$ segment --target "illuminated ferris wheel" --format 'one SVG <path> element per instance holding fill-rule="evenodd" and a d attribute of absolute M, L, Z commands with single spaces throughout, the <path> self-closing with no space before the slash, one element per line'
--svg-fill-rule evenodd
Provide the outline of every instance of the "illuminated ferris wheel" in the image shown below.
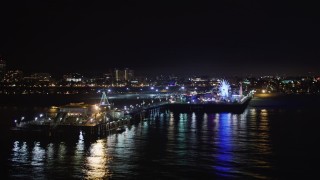
<path fill-rule="evenodd" d="M 219 95 L 224 98 L 230 97 L 229 96 L 229 90 L 231 89 L 230 86 L 229 82 L 225 80 L 222 80 L 219 87 Z"/>

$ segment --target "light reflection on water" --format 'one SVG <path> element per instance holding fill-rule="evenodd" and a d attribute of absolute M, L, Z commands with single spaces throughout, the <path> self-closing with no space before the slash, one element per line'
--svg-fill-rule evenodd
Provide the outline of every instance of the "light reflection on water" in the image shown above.
<path fill-rule="evenodd" d="M 105 177 L 109 177 L 111 174 L 108 168 L 110 160 L 111 160 L 110 156 L 108 154 L 107 147 L 105 138 L 104 140 L 98 140 L 90 146 L 89 153 L 87 156 L 85 164 L 86 164 L 85 175 L 86 178 L 91 179 L 100 179 Z"/>
<path fill-rule="evenodd" d="M 217 159 L 218 163 L 214 167 L 217 173 L 222 176 L 228 176 L 229 173 L 233 171 L 232 160 L 233 162 L 233 152 L 232 154 L 233 143 L 231 131 L 230 120 L 231 122 L 231 115 L 226 113 L 221 113 L 216 120 L 218 131 L 216 139 L 216 146 L 215 158 Z"/>
<path fill-rule="evenodd" d="M 79 138 L 75 141 L 55 141 L 51 142 L 33 141 L 12 141 L 9 160 L 9 178 L 36 179 L 64 178 L 89 179 L 106 179 L 111 178 L 120 179 L 129 177 L 133 179 L 159 177 L 157 178 L 192 179 L 213 177 L 224 178 L 257 178 L 267 179 L 277 177 L 274 173 L 277 167 L 271 136 L 271 126 L 270 119 L 274 112 L 267 109 L 249 108 L 243 114 L 220 113 L 209 114 L 205 113 L 167 113 L 127 127 L 125 133 L 111 133 L 106 137 L 89 141 L 80 131 Z"/>
<path fill-rule="evenodd" d="M 235 162 L 234 162 L 237 157 L 241 162 L 241 158 L 235 156 L 234 151 L 238 148 L 242 149 L 247 148 L 244 140 L 240 138 L 246 138 L 246 131 L 240 130 L 246 128 L 246 114 L 238 115 L 233 115 L 229 113 L 211 114 L 182 113 L 178 114 L 172 112 L 169 114 L 161 115 L 160 119 L 152 118 L 147 122 L 141 122 L 140 124 L 131 126 L 131 128 L 120 134 L 111 134 L 105 138 L 99 139 L 94 142 L 86 143 L 81 131 L 79 135 L 78 141 L 74 143 L 64 142 L 53 142 L 49 143 L 45 146 L 40 146 L 40 142 L 24 142 L 14 141 L 11 160 L 14 167 L 18 166 L 24 170 L 19 175 L 27 175 L 27 167 L 31 167 L 33 172 L 39 177 L 47 177 L 46 171 L 56 167 L 52 173 L 60 173 L 64 171 L 62 166 L 68 166 L 72 169 L 69 176 L 74 177 L 84 177 L 90 179 L 97 179 L 111 177 L 125 177 L 125 174 L 139 168 L 139 164 L 135 164 L 130 161 L 139 161 L 144 158 L 143 154 L 150 153 L 146 147 L 158 141 L 152 137 L 156 128 L 162 128 L 159 133 L 165 132 L 166 142 L 158 142 L 163 144 L 165 148 L 160 147 L 156 150 L 164 154 L 162 158 L 167 158 L 168 162 L 163 162 L 173 165 L 177 165 L 188 168 L 195 162 L 204 161 L 204 166 L 213 167 L 212 171 L 217 175 L 223 177 L 232 177 L 232 173 L 237 173 Z M 256 135 L 261 139 L 257 146 L 261 152 L 267 152 L 268 140 L 265 132 Z M 261 110 L 261 116 L 259 126 L 255 126 L 261 131 L 266 131 L 267 125 L 267 111 Z M 249 114 L 255 117 L 255 111 L 250 110 Z M 14 170 L 11 177 L 15 177 Z M 32 149 L 31 153 L 28 149 Z"/>

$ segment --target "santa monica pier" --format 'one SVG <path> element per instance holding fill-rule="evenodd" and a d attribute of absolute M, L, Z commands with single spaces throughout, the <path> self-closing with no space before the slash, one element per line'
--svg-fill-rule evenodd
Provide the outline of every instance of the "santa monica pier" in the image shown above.
<path fill-rule="evenodd" d="M 234 90 L 232 90 L 227 80 L 221 80 L 218 86 L 208 91 L 197 91 L 197 89 L 188 90 L 184 87 L 181 87 L 181 91 L 170 93 L 166 93 L 142 94 L 135 94 L 137 104 L 122 104 L 120 105 L 108 102 L 108 90 L 100 89 L 99 91 L 101 95 L 100 101 L 94 104 L 89 104 L 82 102 L 74 102 L 57 107 L 53 105 L 48 112 L 44 112 L 34 117 L 28 119 L 23 116 L 14 120 L 14 127 L 10 130 L 14 136 L 20 136 L 27 137 L 31 136 L 54 137 L 60 137 L 71 134 L 79 135 L 79 132 L 88 135 L 105 135 L 111 132 L 120 133 L 124 131 L 126 126 L 137 122 L 168 115 L 171 111 L 182 112 L 227 112 L 239 114 L 243 112 L 247 106 L 254 92 L 255 91 L 248 91 L 244 95 L 241 84 Z"/>

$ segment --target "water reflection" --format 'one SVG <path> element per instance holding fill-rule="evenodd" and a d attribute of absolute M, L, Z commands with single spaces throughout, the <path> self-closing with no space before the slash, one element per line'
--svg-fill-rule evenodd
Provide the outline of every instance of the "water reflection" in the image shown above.
<path fill-rule="evenodd" d="M 35 142 L 34 145 L 32 152 L 31 163 L 32 168 L 33 166 L 33 170 L 31 171 L 36 172 L 42 174 L 43 174 L 44 168 L 45 154 L 45 150 L 41 147 L 40 146 L 40 142 Z"/>
<path fill-rule="evenodd" d="M 28 179 L 36 177 L 44 179 L 55 177 L 60 178 L 92 179 L 125 178 L 130 175 L 134 178 L 144 177 L 149 178 L 155 176 L 163 179 L 180 177 L 188 179 L 185 173 L 187 171 L 195 174 L 201 179 L 202 175 L 211 177 L 216 176 L 224 178 L 247 177 L 266 178 L 265 172 L 271 171 L 272 164 L 269 159 L 272 152 L 270 145 L 270 111 L 266 109 L 252 109 L 246 110 L 243 114 L 217 113 L 174 113 L 162 114 L 157 118 L 153 118 L 128 127 L 124 133 L 111 133 L 106 137 L 100 139 L 88 140 L 81 131 L 78 138 L 72 141 L 36 142 L 13 141 L 11 151 L 11 178 L 23 177 Z"/>
<path fill-rule="evenodd" d="M 85 177 L 88 179 L 100 179 L 111 176 L 111 172 L 110 172 L 108 167 L 111 159 L 107 152 L 106 140 L 104 139 L 102 140 L 98 140 L 94 143 L 90 145 L 89 154 L 86 159 L 86 164 Z"/>
<path fill-rule="evenodd" d="M 11 161 L 15 164 L 19 164 L 18 169 L 14 169 L 9 173 L 15 178 L 23 178 L 27 177 L 32 176 L 39 178 L 43 178 L 45 158 L 45 150 L 40 146 L 40 142 L 35 142 L 33 143 L 33 147 L 28 146 L 27 142 L 25 142 L 15 141 L 13 144 Z M 20 172 L 17 174 L 15 173 Z"/>
<path fill-rule="evenodd" d="M 217 141 L 216 146 L 217 144 L 216 150 L 216 154 L 215 156 L 218 162 L 214 167 L 217 173 L 221 176 L 230 176 L 230 172 L 234 171 L 232 163 L 233 159 L 232 148 L 233 148 L 233 144 L 231 130 L 232 126 L 230 124 L 231 118 L 231 114 L 227 113 L 220 113 L 217 119 L 216 119 L 218 131 L 216 141 Z"/>

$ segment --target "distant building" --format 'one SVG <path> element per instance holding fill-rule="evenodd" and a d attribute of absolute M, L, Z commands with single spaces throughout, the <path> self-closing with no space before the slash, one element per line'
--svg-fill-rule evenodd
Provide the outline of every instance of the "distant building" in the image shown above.
<path fill-rule="evenodd" d="M 206 78 L 198 77 L 194 77 L 189 79 L 190 81 L 190 85 L 193 86 L 206 86 L 208 85 L 208 81 L 210 81 Z"/>
<path fill-rule="evenodd" d="M 40 82 L 49 82 L 51 79 L 51 74 L 47 73 L 36 73 L 31 76 L 34 77 L 36 79 Z"/>
<path fill-rule="evenodd" d="M 112 74 L 110 73 L 105 73 L 104 72 L 103 77 L 106 81 L 111 81 L 112 77 Z"/>
<path fill-rule="evenodd" d="M 64 81 L 71 82 L 81 82 L 85 79 L 84 78 L 81 74 L 77 73 L 69 73 L 71 74 L 67 74 L 63 76 Z"/>
<path fill-rule="evenodd" d="M 114 72 L 115 81 L 118 82 L 128 82 L 134 78 L 134 71 L 130 69 L 126 68 L 123 70 L 115 69 Z"/>
<path fill-rule="evenodd" d="M 4 79 L 4 78 L 6 71 L 6 63 L 2 57 L 0 57 L 0 81 L 3 81 Z"/>
<path fill-rule="evenodd" d="M 123 70 L 115 69 L 114 72 L 115 81 L 118 82 L 124 81 L 125 80 L 124 75 L 124 71 Z"/>
<path fill-rule="evenodd" d="M 13 83 L 22 82 L 23 78 L 23 72 L 19 70 L 16 70 L 12 71 L 7 71 L 4 78 L 4 82 L 9 83 Z"/>
<path fill-rule="evenodd" d="M 130 69 L 126 68 L 124 71 L 124 79 L 125 81 L 129 81 L 133 79 L 134 77 L 134 71 Z"/>
<path fill-rule="evenodd" d="M 32 74 L 30 76 L 26 76 L 23 78 L 25 82 L 31 83 L 42 84 L 48 84 L 51 80 L 51 74 L 47 73 L 36 73 Z"/>

